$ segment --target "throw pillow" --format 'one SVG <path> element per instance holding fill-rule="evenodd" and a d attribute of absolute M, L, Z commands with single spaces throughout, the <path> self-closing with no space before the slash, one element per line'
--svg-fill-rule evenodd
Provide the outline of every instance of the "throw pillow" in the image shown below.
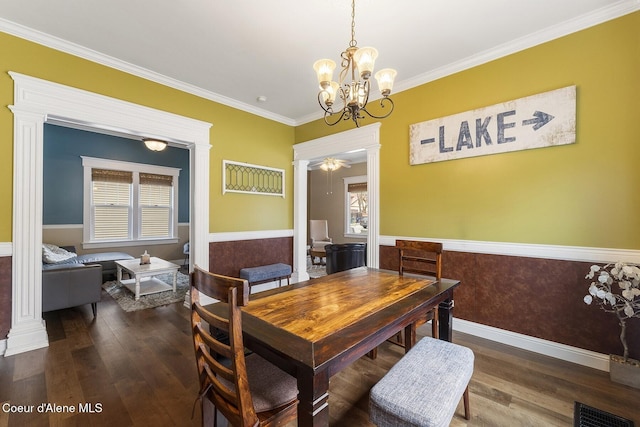
<path fill-rule="evenodd" d="M 50 264 L 62 262 L 77 256 L 77 254 L 66 250 L 55 245 L 49 244 L 43 244 L 43 262 Z"/>

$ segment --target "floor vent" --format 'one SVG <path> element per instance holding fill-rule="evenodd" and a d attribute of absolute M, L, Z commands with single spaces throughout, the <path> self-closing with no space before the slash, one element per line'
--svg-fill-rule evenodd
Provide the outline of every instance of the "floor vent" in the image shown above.
<path fill-rule="evenodd" d="M 574 411 L 574 427 L 634 427 L 634 422 L 632 421 L 599 409 L 597 409 L 579 402 L 575 402 Z"/>

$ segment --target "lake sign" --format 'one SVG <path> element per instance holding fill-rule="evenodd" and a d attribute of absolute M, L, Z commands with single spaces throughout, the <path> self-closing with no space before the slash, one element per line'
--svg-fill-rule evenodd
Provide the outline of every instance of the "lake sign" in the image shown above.
<path fill-rule="evenodd" d="M 559 89 L 462 113 L 410 125 L 410 164 L 412 165 L 523 150 L 575 143 L 576 113 L 576 85 Z"/>

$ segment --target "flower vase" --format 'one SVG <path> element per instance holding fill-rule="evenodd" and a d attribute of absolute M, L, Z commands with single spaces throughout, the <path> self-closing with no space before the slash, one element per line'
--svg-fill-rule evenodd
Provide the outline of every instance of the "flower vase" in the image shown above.
<path fill-rule="evenodd" d="M 629 386 L 640 390 L 640 361 L 629 358 L 625 363 L 623 356 L 614 355 L 610 355 L 610 377 L 611 381 Z"/>

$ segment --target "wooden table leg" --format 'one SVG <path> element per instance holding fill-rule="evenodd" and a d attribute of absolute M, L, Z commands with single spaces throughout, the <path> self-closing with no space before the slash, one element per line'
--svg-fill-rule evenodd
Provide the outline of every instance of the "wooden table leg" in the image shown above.
<path fill-rule="evenodd" d="M 404 332 L 404 342 L 405 354 L 415 345 L 417 337 L 416 330 L 416 325 L 417 324 L 413 323 L 405 327 Z"/>
<path fill-rule="evenodd" d="M 439 339 L 448 341 L 452 341 L 452 324 L 454 301 L 452 298 L 444 301 L 439 304 L 438 309 L 438 325 Z"/>
<path fill-rule="evenodd" d="M 327 371 L 318 372 L 316 375 L 309 369 L 304 371 L 299 370 L 297 375 L 298 391 L 298 427 L 324 427 L 329 426 L 329 416 L 328 397 L 329 379 Z"/>

